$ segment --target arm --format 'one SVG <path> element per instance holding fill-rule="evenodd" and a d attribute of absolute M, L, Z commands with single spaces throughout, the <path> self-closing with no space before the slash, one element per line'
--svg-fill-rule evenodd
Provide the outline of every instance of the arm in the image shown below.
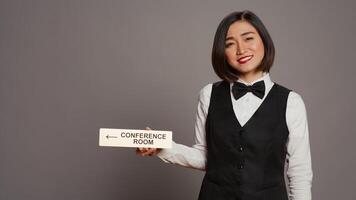
<path fill-rule="evenodd" d="M 312 197 L 311 192 L 312 179 L 313 175 L 311 162 L 311 158 L 308 127 L 307 116 L 305 105 L 302 98 L 298 93 L 291 91 L 288 98 L 286 114 L 286 118 L 289 131 L 289 136 L 287 144 L 287 162 L 288 166 L 287 171 L 287 177 L 289 181 L 288 188 L 289 186 L 289 198 L 292 200 L 311 200 Z"/>
<path fill-rule="evenodd" d="M 195 139 L 195 144 L 191 147 L 176 143 L 173 141 L 171 149 L 162 149 L 157 155 L 160 159 L 167 163 L 176 164 L 181 166 L 200 170 L 204 171 L 206 162 L 206 151 L 205 128 L 205 123 L 207 114 L 207 110 L 209 106 L 211 90 L 212 84 L 208 84 L 200 90 L 199 94 L 197 110 L 196 111 L 195 134 L 194 141 Z"/>

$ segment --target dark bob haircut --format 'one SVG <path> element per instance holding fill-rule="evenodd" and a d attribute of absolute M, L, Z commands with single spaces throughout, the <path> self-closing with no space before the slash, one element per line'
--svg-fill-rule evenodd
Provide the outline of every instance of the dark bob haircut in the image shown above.
<path fill-rule="evenodd" d="M 224 18 L 220 23 L 217 29 L 214 40 L 212 51 L 212 64 L 215 72 L 220 78 L 229 82 L 237 81 L 239 72 L 230 66 L 226 60 L 225 53 L 225 39 L 229 28 L 231 24 L 237 21 L 242 20 L 249 22 L 258 32 L 263 42 L 265 54 L 260 64 L 257 69 L 268 73 L 273 64 L 275 54 L 275 50 L 273 42 L 267 30 L 261 20 L 252 12 L 248 10 L 245 10 L 241 12 L 235 12 L 231 13 Z"/>

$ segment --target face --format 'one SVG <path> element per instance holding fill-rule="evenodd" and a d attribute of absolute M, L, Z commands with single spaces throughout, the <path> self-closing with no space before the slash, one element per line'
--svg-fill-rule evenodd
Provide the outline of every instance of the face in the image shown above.
<path fill-rule="evenodd" d="M 225 54 L 227 61 L 231 66 L 242 74 L 252 74 L 257 72 L 257 68 L 261 62 L 264 56 L 264 45 L 262 40 L 256 29 L 247 21 L 240 20 L 233 23 L 229 27 L 225 42 Z"/>

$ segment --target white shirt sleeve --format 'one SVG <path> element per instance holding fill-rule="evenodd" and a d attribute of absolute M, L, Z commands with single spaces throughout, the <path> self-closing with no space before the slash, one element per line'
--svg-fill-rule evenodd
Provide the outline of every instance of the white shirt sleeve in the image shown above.
<path fill-rule="evenodd" d="M 205 171 L 206 159 L 206 149 L 205 128 L 205 124 L 209 106 L 212 87 L 212 84 L 208 84 L 201 89 L 199 93 L 198 104 L 196 112 L 195 133 L 195 138 L 194 136 L 195 144 L 191 147 L 177 143 L 172 140 L 172 148 L 168 149 L 162 149 L 157 155 L 160 159 L 167 163 L 176 164 L 184 167 L 196 169 L 200 170 Z"/>
<path fill-rule="evenodd" d="M 289 200 L 311 200 L 312 197 L 311 192 L 312 179 L 313 175 L 311 161 L 311 157 L 307 116 L 305 105 L 302 98 L 297 92 L 291 91 L 289 95 L 287 103 L 286 118 L 287 124 L 289 131 L 289 137 L 287 143 L 287 155 L 286 159 L 287 163 L 287 170 L 286 174 L 289 182 L 288 186 L 289 188 Z"/>

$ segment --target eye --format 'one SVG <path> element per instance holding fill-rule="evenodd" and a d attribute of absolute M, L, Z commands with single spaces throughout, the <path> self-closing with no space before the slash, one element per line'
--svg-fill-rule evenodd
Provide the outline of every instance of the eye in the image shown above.
<path fill-rule="evenodd" d="M 228 47 L 234 44 L 232 43 L 228 43 L 224 45 L 226 46 L 224 47 Z"/>
<path fill-rule="evenodd" d="M 247 40 L 253 40 L 253 37 L 249 37 L 247 38 L 245 39 Z"/>

